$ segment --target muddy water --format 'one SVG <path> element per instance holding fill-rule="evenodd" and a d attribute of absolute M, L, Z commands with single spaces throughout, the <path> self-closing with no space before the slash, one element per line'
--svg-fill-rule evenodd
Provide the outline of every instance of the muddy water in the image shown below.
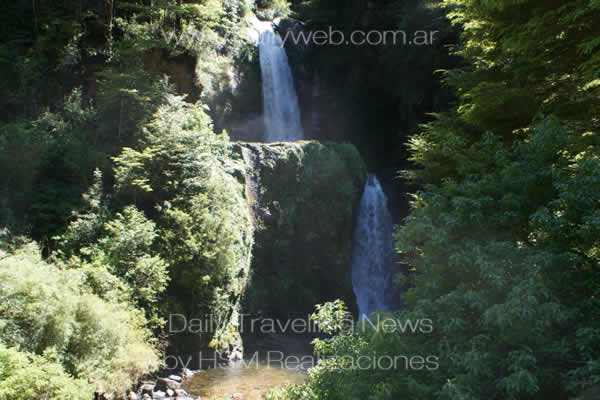
<path fill-rule="evenodd" d="M 245 360 L 229 366 L 221 366 L 199 371 L 185 383 L 184 389 L 194 396 L 199 396 L 203 399 L 229 399 L 233 393 L 241 393 L 244 400 L 260 400 L 270 390 L 288 383 L 302 383 L 306 377 L 307 369 L 313 365 L 311 338 L 291 335 L 272 334 L 246 340 Z M 311 361 L 305 362 L 307 356 Z M 286 362 L 280 361 L 282 356 Z M 297 360 L 302 360 L 299 364 Z"/>
<path fill-rule="evenodd" d="M 259 400 L 271 389 L 278 387 L 287 383 L 302 383 L 305 377 L 301 371 L 293 369 L 286 369 L 276 365 L 270 365 L 262 363 L 249 363 L 245 366 L 241 364 L 200 371 L 187 381 L 184 389 L 193 396 L 199 396 L 203 399 L 210 399 L 214 397 L 218 399 L 229 399 L 232 394 L 241 392 L 243 400 Z"/>

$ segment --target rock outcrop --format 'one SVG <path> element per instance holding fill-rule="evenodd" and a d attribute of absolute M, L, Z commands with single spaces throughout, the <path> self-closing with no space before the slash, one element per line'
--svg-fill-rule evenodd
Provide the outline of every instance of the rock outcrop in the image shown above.
<path fill-rule="evenodd" d="M 236 150 L 243 160 L 246 167 L 245 183 L 247 199 L 252 210 L 255 232 L 254 246 L 250 274 L 250 282 L 245 295 L 246 312 L 253 313 L 259 311 L 282 318 L 294 315 L 305 315 L 313 310 L 315 304 L 342 297 L 349 305 L 355 304 L 349 273 L 352 233 L 355 207 L 360 197 L 365 175 L 365 166 L 357 150 L 352 145 L 303 141 L 303 142 L 266 144 L 244 143 L 235 144 Z"/>

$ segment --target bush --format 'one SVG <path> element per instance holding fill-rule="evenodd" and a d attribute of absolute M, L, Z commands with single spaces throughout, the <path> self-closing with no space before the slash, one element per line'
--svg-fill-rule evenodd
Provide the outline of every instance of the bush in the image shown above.
<path fill-rule="evenodd" d="M 63 368 L 59 363 L 48 360 L 30 353 L 20 352 L 13 348 L 8 348 L 0 343 L 0 400 L 29 400 L 40 397 L 46 400 L 89 400 L 93 397 L 94 387 L 84 379 L 76 379 L 64 372 Z"/>
<path fill-rule="evenodd" d="M 167 286 L 168 278 L 167 264 L 153 251 L 154 242 L 158 235 L 155 229 L 155 224 L 134 206 L 126 206 L 122 212 L 117 213 L 111 220 L 103 192 L 101 171 L 95 170 L 95 182 L 83 196 L 84 203 L 80 210 L 73 213 L 75 218 L 69 225 L 65 233 L 59 237 L 60 248 L 54 255 L 67 263 L 70 267 L 81 269 L 85 273 L 87 282 L 95 294 L 105 299 L 114 298 L 133 299 L 135 305 L 143 309 L 148 320 L 149 327 L 160 328 L 164 322 L 160 316 L 158 301 Z"/>
<path fill-rule="evenodd" d="M 154 223 L 146 218 L 143 213 L 138 210 L 133 206 L 126 206 L 122 213 L 117 213 L 115 217 L 103 226 L 107 234 L 99 240 L 99 247 L 101 251 L 94 258 L 94 264 L 101 266 L 106 264 L 112 274 L 122 279 L 129 289 L 131 297 L 139 307 L 145 311 L 151 327 L 160 327 L 164 323 L 160 317 L 159 306 L 158 302 L 167 285 L 169 279 L 166 262 L 151 251 L 157 235 Z"/>
<path fill-rule="evenodd" d="M 152 344 L 149 333 L 144 327 L 146 321 L 141 312 L 133 308 L 129 303 L 103 300 L 92 292 L 84 283 L 84 274 L 78 270 L 64 270 L 55 265 L 41 261 L 37 247 L 33 244 L 29 244 L 11 254 L 5 253 L 0 254 L 0 296 L 3 300 L 0 306 L 0 340 L 9 346 L 47 358 L 51 356 L 67 373 L 78 379 L 86 379 L 105 391 L 125 391 L 142 375 L 156 369 L 159 365 L 158 355 Z"/>

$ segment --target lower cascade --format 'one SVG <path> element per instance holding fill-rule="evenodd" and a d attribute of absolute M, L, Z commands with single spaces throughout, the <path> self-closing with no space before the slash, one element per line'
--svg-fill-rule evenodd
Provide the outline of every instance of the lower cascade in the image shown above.
<path fill-rule="evenodd" d="M 351 268 L 353 289 L 357 300 L 359 315 L 359 320 L 365 318 L 373 311 L 387 309 L 386 295 L 392 285 L 393 240 L 392 233 L 392 220 L 387 204 L 387 199 L 375 174 L 368 174 L 361 199 L 354 234 L 353 243 L 352 264 Z"/>
<path fill-rule="evenodd" d="M 267 29 L 260 34 L 258 43 L 259 49 L 259 57 L 262 80 L 263 102 L 265 131 L 264 136 L 264 142 L 289 141 L 302 140 L 304 135 L 301 127 L 299 107 L 298 101 L 287 56 L 281 38 L 271 29 Z"/>

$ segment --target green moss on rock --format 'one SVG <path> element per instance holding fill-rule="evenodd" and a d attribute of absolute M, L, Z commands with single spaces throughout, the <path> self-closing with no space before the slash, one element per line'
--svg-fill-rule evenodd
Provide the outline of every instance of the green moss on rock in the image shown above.
<path fill-rule="evenodd" d="M 354 212 L 362 191 L 366 170 L 365 165 L 355 147 L 349 144 L 320 143 L 313 140 L 293 143 L 257 144 L 242 143 L 234 145 L 247 166 L 246 189 L 248 199 L 252 207 L 256 227 L 250 285 L 245 297 L 247 312 L 261 311 L 281 317 L 311 312 L 316 303 L 337 298 L 341 298 L 354 305 L 349 269 L 351 252 Z"/>

